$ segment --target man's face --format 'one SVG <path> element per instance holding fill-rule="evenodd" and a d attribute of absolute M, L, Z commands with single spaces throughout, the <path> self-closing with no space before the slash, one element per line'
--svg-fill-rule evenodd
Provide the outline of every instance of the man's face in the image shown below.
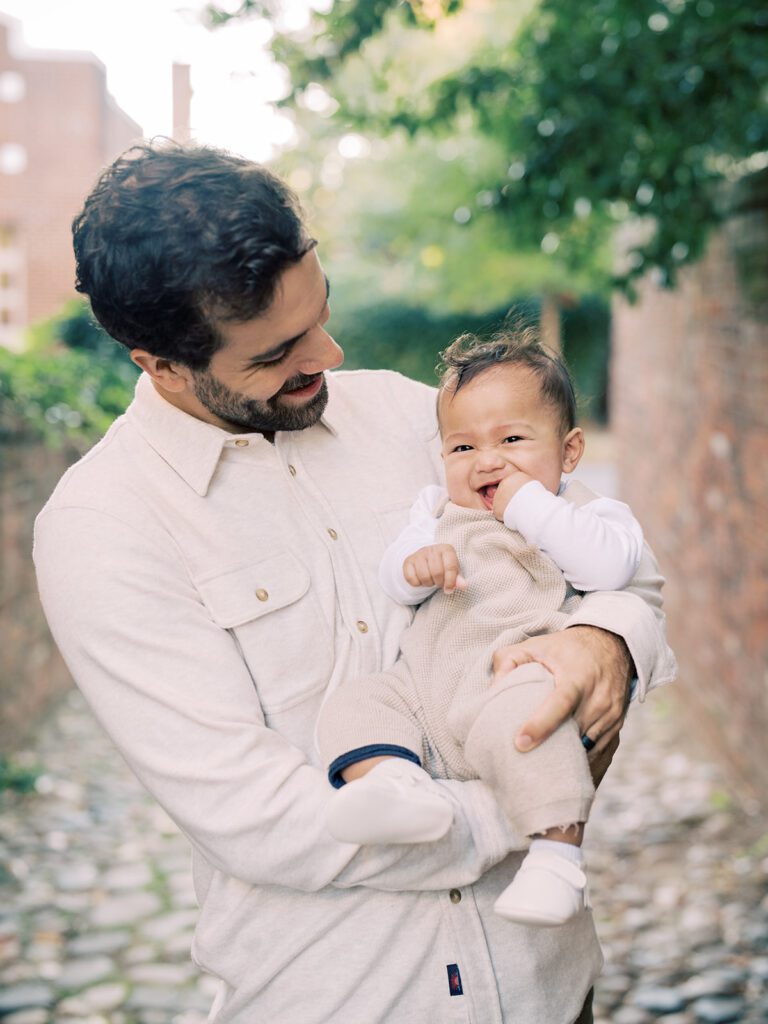
<path fill-rule="evenodd" d="M 443 392 L 440 397 L 440 424 L 447 490 L 452 501 L 461 507 L 492 510 L 496 486 L 514 471 L 521 471 L 542 483 L 550 492 L 557 493 L 563 471 L 571 470 L 570 441 L 573 435 L 580 434 L 578 428 L 563 436 L 557 411 L 541 399 L 539 382 L 530 368 L 509 364 L 503 364 L 479 374 L 456 393 Z"/>
<path fill-rule="evenodd" d="M 327 403 L 328 393 L 323 371 L 339 366 L 343 360 L 343 352 L 324 328 L 330 316 L 327 282 L 314 249 L 283 273 L 271 305 L 265 313 L 248 321 L 230 323 L 222 322 L 217 326 L 225 344 L 215 353 L 206 369 L 192 372 L 192 385 L 195 397 L 200 406 L 199 417 L 231 431 L 270 433 L 283 430 L 300 430 L 310 427 L 320 419 Z"/>

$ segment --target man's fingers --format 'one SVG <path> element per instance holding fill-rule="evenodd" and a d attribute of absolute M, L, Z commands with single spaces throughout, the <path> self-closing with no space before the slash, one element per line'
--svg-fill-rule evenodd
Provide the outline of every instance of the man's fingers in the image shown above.
<path fill-rule="evenodd" d="M 531 718 L 523 725 L 515 739 L 516 748 L 522 752 L 533 749 L 546 739 L 565 721 L 573 714 L 581 699 L 581 694 L 576 686 L 562 682 L 543 702 Z"/>
<path fill-rule="evenodd" d="M 494 680 L 497 681 L 521 665 L 529 663 L 535 660 L 523 645 L 511 645 L 497 649 L 493 655 L 493 670 Z"/>
<path fill-rule="evenodd" d="M 619 746 L 620 738 L 618 731 L 607 744 L 601 749 L 596 749 L 589 754 L 589 766 L 595 786 L 599 785 L 607 770 Z"/>
<path fill-rule="evenodd" d="M 624 706 L 619 699 L 612 699 L 608 696 L 602 699 L 594 700 L 587 706 L 584 701 L 576 713 L 576 720 L 582 735 L 586 734 L 592 739 L 597 740 L 607 734 L 612 735 L 622 726 L 626 712 Z"/>
<path fill-rule="evenodd" d="M 581 736 L 585 735 L 594 742 L 595 748 L 589 748 L 598 751 L 602 751 L 609 745 L 618 734 L 624 720 L 623 714 L 617 719 L 614 715 L 602 718 L 585 728 L 581 728 Z"/>

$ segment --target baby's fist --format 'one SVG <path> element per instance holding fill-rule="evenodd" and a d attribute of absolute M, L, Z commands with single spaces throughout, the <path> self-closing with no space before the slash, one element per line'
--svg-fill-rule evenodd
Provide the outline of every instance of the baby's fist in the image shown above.
<path fill-rule="evenodd" d="M 494 495 L 493 508 L 493 513 L 496 519 L 503 522 L 505 511 L 509 503 L 516 494 L 526 483 L 530 482 L 533 478 L 526 473 L 518 470 L 514 470 L 500 482 Z"/>
<path fill-rule="evenodd" d="M 451 545 L 439 544 L 425 546 L 406 558 L 403 564 L 403 571 L 406 581 L 412 586 L 442 587 L 446 594 L 452 593 L 456 588 L 463 589 L 466 584 L 459 574 L 458 560 L 455 549 Z"/>

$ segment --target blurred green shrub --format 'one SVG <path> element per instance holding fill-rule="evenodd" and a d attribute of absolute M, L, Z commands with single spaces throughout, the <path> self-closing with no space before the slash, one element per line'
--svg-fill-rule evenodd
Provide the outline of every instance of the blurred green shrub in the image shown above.
<path fill-rule="evenodd" d="M 565 305 L 561 313 L 561 326 L 563 354 L 569 367 L 577 394 L 580 417 L 602 423 L 607 422 L 610 349 L 610 308 L 602 297 L 593 295 L 581 298 L 577 303 Z"/>
<path fill-rule="evenodd" d="M 0 348 L 0 436 L 20 433 L 41 438 L 53 448 L 69 446 L 81 452 L 95 443 L 130 403 L 138 372 L 123 350 L 94 323 L 85 304 L 78 302 L 68 305 L 63 314 L 32 329 L 29 350 L 16 354 Z M 490 334 L 509 318 L 533 325 L 539 321 L 540 300 L 528 298 L 484 313 L 437 313 L 425 308 L 390 302 L 357 307 L 335 306 L 331 329 L 345 350 L 345 368 L 387 368 L 434 385 L 439 354 L 460 333 Z M 606 417 L 607 370 L 609 354 L 609 310 L 603 298 L 588 297 L 568 305 L 562 312 L 563 349 L 581 400 L 581 416 L 601 421 Z"/>
<path fill-rule="evenodd" d="M 0 434 L 24 433 L 41 438 L 53 448 L 70 446 L 82 452 L 95 442 L 130 402 L 138 372 L 123 350 L 94 323 L 85 303 L 76 301 L 67 305 L 62 314 L 33 328 L 30 333 L 30 346 L 26 352 L 14 353 L 0 348 Z"/>
<path fill-rule="evenodd" d="M 331 331 L 345 351 L 345 369 L 389 368 L 429 384 L 437 383 L 436 367 L 440 351 L 464 331 L 486 336 L 500 327 L 507 318 L 532 325 L 539 323 L 540 300 L 528 298 L 518 300 L 509 307 L 501 307 L 481 315 L 474 313 L 440 315 L 422 307 L 413 307 L 398 303 L 383 303 L 357 308 L 334 308 Z M 607 303 L 601 297 L 591 296 L 570 303 L 561 313 L 563 352 L 570 368 L 580 400 L 580 415 L 601 422 L 606 419 L 610 315 Z"/>
<path fill-rule="evenodd" d="M 35 765 L 31 766 L 19 763 L 2 755 L 0 759 L 0 793 L 5 791 L 23 794 L 28 794 L 35 791 L 36 783 L 42 772 L 42 768 Z"/>

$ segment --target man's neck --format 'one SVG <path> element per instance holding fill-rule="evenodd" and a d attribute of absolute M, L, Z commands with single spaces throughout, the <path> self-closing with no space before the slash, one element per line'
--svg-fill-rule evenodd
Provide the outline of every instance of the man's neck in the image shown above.
<path fill-rule="evenodd" d="M 198 400 L 196 396 L 188 391 L 180 392 L 173 392 L 165 389 L 153 379 L 152 384 L 158 395 L 176 408 L 198 420 L 214 425 L 231 434 L 256 433 L 261 433 L 267 441 L 274 444 L 275 432 L 260 432 L 252 428 L 234 424 L 219 417 L 208 409 Z"/>

